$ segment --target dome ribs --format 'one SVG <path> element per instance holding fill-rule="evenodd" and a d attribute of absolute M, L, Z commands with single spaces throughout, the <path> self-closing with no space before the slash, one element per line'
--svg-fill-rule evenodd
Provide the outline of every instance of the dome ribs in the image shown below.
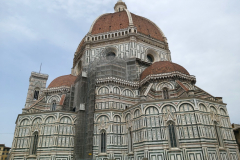
<path fill-rule="evenodd" d="M 138 31 L 138 32 L 151 37 L 161 41 L 164 41 L 164 39 L 158 28 L 154 25 L 154 23 L 149 20 L 147 20 L 147 19 L 136 15 L 132 13 L 131 14 L 133 21 L 134 26 L 136 26 Z"/>
<path fill-rule="evenodd" d="M 107 32 L 113 31 L 125 28 L 128 28 L 129 24 L 128 16 L 127 15 L 126 11 L 122 11 L 120 12 L 112 13 L 104 15 L 97 20 L 94 25 L 92 30 L 91 34 L 97 34 Z M 102 29 L 99 29 L 100 28 Z"/>
<path fill-rule="evenodd" d="M 54 88 L 63 86 L 67 86 L 70 87 L 73 83 L 74 85 L 75 79 L 76 81 L 76 76 L 74 76 L 70 74 L 71 75 L 66 75 L 55 78 L 49 85 L 48 88 Z"/>
<path fill-rule="evenodd" d="M 145 78 L 149 75 L 160 74 L 173 72 L 177 71 L 187 75 L 190 75 L 187 70 L 183 67 L 175 63 L 174 63 L 167 61 L 159 61 L 154 63 L 143 71 L 141 75 L 141 80 Z"/>
<path fill-rule="evenodd" d="M 118 12 L 106 14 L 98 18 L 94 24 L 91 33 L 92 35 L 106 32 L 115 31 L 129 27 L 129 19 L 126 11 L 122 11 Z M 160 41 L 164 41 L 164 38 L 161 32 L 157 26 L 151 21 L 143 17 L 130 13 L 132 18 L 133 24 L 137 29 L 138 33 L 145 34 L 143 35 L 149 36 Z"/>

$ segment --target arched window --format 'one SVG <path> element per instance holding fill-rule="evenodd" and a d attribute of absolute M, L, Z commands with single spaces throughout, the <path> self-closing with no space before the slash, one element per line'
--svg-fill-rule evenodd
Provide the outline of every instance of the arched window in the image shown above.
<path fill-rule="evenodd" d="M 184 104 L 181 104 L 179 108 L 180 112 L 181 112 L 185 113 L 180 115 L 180 116 L 182 120 L 182 123 L 185 124 L 195 124 L 196 122 L 195 114 L 191 111 L 194 111 L 194 109 L 192 105 L 187 103 L 182 103 Z M 203 115 L 203 119 L 204 117 L 206 115 Z"/>
<path fill-rule="evenodd" d="M 138 118 L 140 114 L 140 110 L 138 108 L 134 113 L 134 118 Z"/>
<path fill-rule="evenodd" d="M 168 89 L 167 88 L 163 88 L 163 98 L 165 99 L 169 99 Z"/>
<path fill-rule="evenodd" d="M 128 113 L 125 118 L 126 123 L 128 123 L 130 121 L 131 117 L 130 113 Z"/>
<path fill-rule="evenodd" d="M 61 118 L 60 121 L 61 124 L 72 124 L 72 121 L 69 117 L 65 116 Z"/>
<path fill-rule="evenodd" d="M 105 129 L 103 132 L 102 130 L 101 137 L 101 153 L 105 153 L 106 151 L 106 134 Z"/>
<path fill-rule="evenodd" d="M 36 154 L 38 141 L 38 132 L 34 132 L 32 143 L 32 150 L 31 154 L 34 155 Z"/>
<path fill-rule="evenodd" d="M 128 144 L 129 152 L 133 152 L 133 147 L 132 134 L 131 128 L 129 128 L 128 131 Z"/>
<path fill-rule="evenodd" d="M 175 108 L 174 107 L 170 105 L 167 105 L 162 108 L 162 113 L 168 113 L 168 112 L 172 113 L 176 112 Z"/>
<path fill-rule="evenodd" d="M 42 120 L 42 119 L 38 117 L 39 118 L 34 119 L 32 123 L 34 125 L 41 124 Z"/>
<path fill-rule="evenodd" d="M 121 122 L 121 120 L 120 116 L 116 115 L 115 117 L 114 115 L 114 122 Z"/>
<path fill-rule="evenodd" d="M 116 145 L 120 145 L 121 143 L 121 120 L 120 116 L 116 115 L 115 117 L 114 115 L 114 124 L 113 128 L 115 135 L 114 140 L 115 138 L 115 143 Z"/>
<path fill-rule="evenodd" d="M 79 74 L 82 68 L 82 63 L 81 59 L 78 63 L 78 74 Z"/>
<path fill-rule="evenodd" d="M 134 97 L 134 95 L 132 91 L 128 89 L 125 89 L 122 94 L 124 96 L 130 97 Z"/>
<path fill-rule="evenodd" d="M 111 60 L 113 60 L 116 56 L 117 55 L 113 52 L 109 52 L 108 54 L 107 52 L 106 59 Z M 114 35 L 117 36 L 117 33 Z"/>
<path fill-rule="evenodd" d="M 53 116 L 49 116 L 51 117 L 48 117 L 45 121 L 46 124 L 50 124 L 55 122 L 55 118 Z"/>
<path fill-rule="evenodd" d="M 149 62 L 153 62 L 154 61 L 154 57 L 150 54 L 149 55 L 148 53 L 147 58 Z M 135 31 L 136 33 L 136 30 Z"/>
<path fill-rule="evenodd" d="M 207 112 L 207 108 L 202 104 L 199 105 L 200 111 L 205 112 Z"/>
<path fill-rule="evenodd" d="M 34 91 L 34 98 L 33 96 L 34 100 L 38 100 L 39 94 L 39 88 L 36 88 Z"/>
<path fill-rule="evenodd" d="M 170 121 L 168 125 L 169 134 L 170 146 L 173 148 L 177 147 L 177 145 L 176 136 L 174 123 L 171 121 Z"/>
<path fill-rule="evenodd" d="M 25 126 L 30 124 L 30 121 L 27 119 L 25 119 L 21 121 L 20 126 Z"/>
<path fill-rule="evenodd" d="M 217 111 L 215 107 L 211 106 L 210 109 L 212 113 L 217 114 Z"/>
<path fill-rule="evenodd" d="M 214 122 L 215 132 L 216 132 L 216 136 L 219 146 L 221 146 L 222 148 L 223 144 L 221 135 L 220 128 L 217 124 L 217 122 Z"/>
<path fill-rule="evenodd" d="M 56 102 L 55 99 L 52 103 L 52 105 L 51 110 L 54 111 L 56 110 Z"/>
<path fill-rule="evenodd" d="M 152 106 L 151 106 L 147 108 L 145 112 L 146 115 L 158 115 L 159 113 L 158 109 L 156 107 Z"/>
<path fill-rule="evenodd" d="M 194 110 L 192 106 L 190 104 L 186 103 L 182 104 L 179 108 L 180 112 L 184 112 L 183 111 L 185 112 L 192 111 Z"/>
<path fill-rule="evenodd" d="M 120 89 L 118 87 L 114 87 L 113 89 L 113 93 L 116 94 L 120 94 Z"/>
<path fill-rule="evenodd" d="M 223 115 L 227 115 L 225 110 L 221 108 L 220 110 L 220 114 Z"/>
<path fill-rule="evenodd" d="M 107 87 L 103 87 L 99 89 L 98 94 L 101 95 L 105 94 L 109 94 L 109 89 Z"/>

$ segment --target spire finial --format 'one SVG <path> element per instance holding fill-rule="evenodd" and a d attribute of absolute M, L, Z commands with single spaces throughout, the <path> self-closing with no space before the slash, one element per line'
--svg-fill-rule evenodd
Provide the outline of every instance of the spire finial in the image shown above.
<path fill-rule="evenodd" d="M 119 12 L 125 10 L 123 9 L 127 9 L 127 7 L 125 3 L 121 0 L 118 0 L 114 7 L 115 12 Z"/>
<path fill-rule="evenodd" d="M 40 67 L 39 74 L 41 72 L 41 68 L 42 64 L 41 62 Z"/>

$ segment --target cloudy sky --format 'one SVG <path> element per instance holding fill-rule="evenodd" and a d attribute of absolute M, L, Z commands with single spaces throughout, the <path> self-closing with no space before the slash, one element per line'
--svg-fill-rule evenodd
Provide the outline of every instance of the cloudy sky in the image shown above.
<path fill-rule="evenodd" d="M 113 7 L 117 0 L 19 0 L 0 0 L 0 73 L 1 81 L 0 86 L 1 90 L 0 95 L 1 99 L 0 108 L 0 144 L 4 142 L 7 146 L 11 146 L 17 115 L 21 113 L 25 103 L 29 82 L 29 78 L 32 71 L 38 71 L 42 62 L 42 68 L 41 72 L 49 75 L 48 84 L 55 78 L 62 75 L 70 74 L 74 52 L 81 40 L 88 31 L 93 21 L 101 14 L 113 12 Z M 223 97 L 223 101 L 228 104 L 228 110 L 230 117 L 232 123 L 240 123 L 240 48 L 240 0 L 144 0 L 126 0 L 127 8 L 133 13 L 148 18 L 157 24 L 165 34 L 168 40 L 173 62 L 177 63 L 185 67 L 191 74 L 196 76 L 197 80 L 196 85 L 216 97 Z"/>

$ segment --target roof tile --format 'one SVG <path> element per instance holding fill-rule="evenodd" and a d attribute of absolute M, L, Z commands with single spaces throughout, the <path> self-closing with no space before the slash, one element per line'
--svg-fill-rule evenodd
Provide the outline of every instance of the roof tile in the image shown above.
<path fill-rule="evenodd" d="M 75 79 L 76 81 L 76 76 L 74 76 L 70 74 L 71 75 L 66 75 L 55 78 L 49 85 L 48 88 L 53 88 L 62 86 L 66 86 L 70 87 L 73 83 L 74 85 Z"/>

